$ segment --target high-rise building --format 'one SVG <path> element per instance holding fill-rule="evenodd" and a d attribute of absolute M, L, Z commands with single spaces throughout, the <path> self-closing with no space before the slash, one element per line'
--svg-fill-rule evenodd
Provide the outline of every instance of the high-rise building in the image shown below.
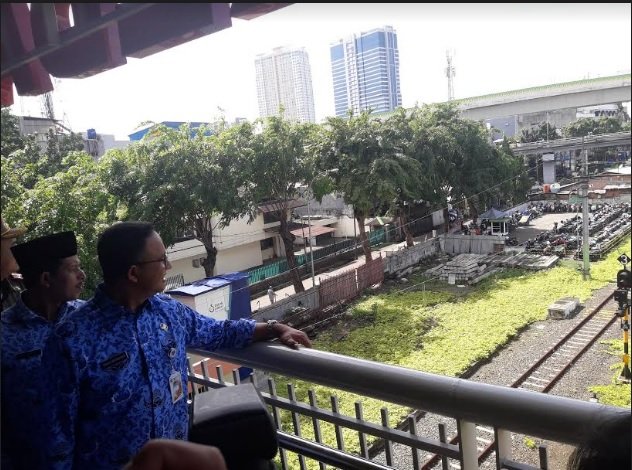
<path fill-rule="evenodd" d="M 278 115 L 281 105 L 284 110 L 284 117 L 289 120 L 304 122 L 315 122 L 315 115 L 311 71 L 308 55 L 304 48 L 294 49 L 280 47 L 274 49 L 272 53 L 257 55 L 255 62 L 259 113 L 261 117 Z"/>
<path fill-rule="evenodd" d="M 350 108 L 356 113 L 371 108 L 375 113 L 390 111 L 401 105 L 401 99 L 399 69 L 399 57 L 396 31 L 390 26 L 385 26 L 342 39 L 330 45 L 330 51 L 333 79 L 335 107 L 335 116 L 345 116 Z"/>

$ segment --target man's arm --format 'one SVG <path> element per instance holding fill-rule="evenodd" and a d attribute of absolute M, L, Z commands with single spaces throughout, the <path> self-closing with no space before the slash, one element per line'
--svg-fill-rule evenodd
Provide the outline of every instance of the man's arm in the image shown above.
<path fill-rule="evenodd" d="M 224 348 L 242 348 L 253 342 L 278 338 L 280 342 L 292 348 L 297 349 L 299 344 L 311 348 L 311 342 L 305 333 L 277 322 L 271 321 L 267 323 L 256 322 L 248 319 L 230 320 L 216 320 L 201 314 L 180 302 L 174 301 L 178 304 L 179 312 L 175 318 L 179 321 L 184 321 L 184 326 L 187 332 L 187 346 L 212 350 Z"/>
<path fill-rule="evenodd" d="M 298 349 L 299 344 L 308 347 L 312 346 L 311 342 L 308 336 L 303 332 L 281 323 L 274 321 L 270 321 L 266 323 L 256 323 L 252 341 L 261 341 L 278 338 L 280 342 L 294 349 Z"/>

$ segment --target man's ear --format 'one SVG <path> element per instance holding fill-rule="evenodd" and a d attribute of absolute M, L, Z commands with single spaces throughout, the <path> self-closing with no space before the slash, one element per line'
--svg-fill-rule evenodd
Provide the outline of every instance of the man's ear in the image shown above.
<path fill-rule="evenodd" d="M 138 278 L 138 266 L 134 265 L 132 265 L 128 270 L 127 275 L 127 280 L 133 283 L 138 283 L 139 279 Z"/>
<path fill-rule="evenodd" d="M 44 287 L 49 288 L 50 288 L 51 284 L 50 280 L 51 276 L 50 272 L 41 272 L 39 279 L 39 284 Z"/>

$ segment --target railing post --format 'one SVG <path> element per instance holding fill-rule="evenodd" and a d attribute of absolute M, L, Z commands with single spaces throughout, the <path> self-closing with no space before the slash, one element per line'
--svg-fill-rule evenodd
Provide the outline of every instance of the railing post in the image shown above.
<path fill-rule="evenodd" d="M 503 429 L 495 428 L 495 440 L 496 462 L 497 470 L 501 470 L 503 467 L 503 461 L 507 459 L 511 459 L 512 451 L 511 432 Z"/>
<path fill-rule="evenodd" d="M 458 429 L 458 433 L 460 440 L 461 466 L 461 470 L 473 470 L 478 469 L 478 455 L 476 437 L 476 427 L 474 423 L 463 420 L 458 420 L 457 423 Z"/>

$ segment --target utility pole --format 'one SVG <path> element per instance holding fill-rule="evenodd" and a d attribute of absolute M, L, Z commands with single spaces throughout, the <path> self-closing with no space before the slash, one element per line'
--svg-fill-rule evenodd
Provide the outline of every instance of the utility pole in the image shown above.
<path fill-rule="evenodd" d="M 311 215 L 310 206 L 311 192 L 308 196 L 307 204 L 308 214 L 308 230 L 309 242 L 311 262 L 312 285 L 312 287 L 315 287 L 315 282 L 314 263 L 312 243 L 311 230 Z"/>
<path fill-rule="evenodd" d="M 588 157 L 587 150 L 584 143 L 584 137 L 582 137 L 582 145 L 584 161 L 583 166 L 582 190 L 583 198 L 582 223 L 583 233 L 582 245 L 583 263 L 583 271 L 582 271 L 584 280 L 589 279 L 590 265 L 590 261 L 589 257 L 590 249 L 589 224 L 589 216 L 588 193 L 589 186 L 588 165 Z"/>

